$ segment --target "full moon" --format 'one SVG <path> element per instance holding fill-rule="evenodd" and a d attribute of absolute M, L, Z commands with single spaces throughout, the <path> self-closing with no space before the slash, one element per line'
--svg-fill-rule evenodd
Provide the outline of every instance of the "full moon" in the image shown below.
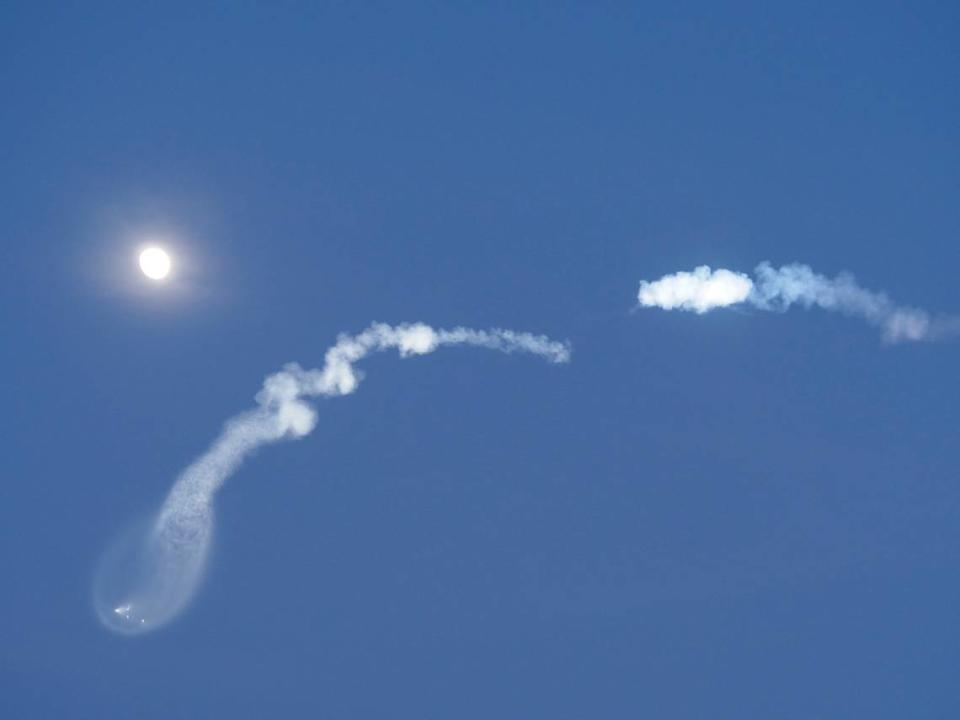
<path fill-rule="evenodd" d="M 158 247 L 150 247 L 143 250 L 139 256 L 139 265 L 144 275 L 153 280 L 160 280 L 164 278 L 169 274 L 171 266 L 171 261 L 169 256 L 165 251 Z"/>

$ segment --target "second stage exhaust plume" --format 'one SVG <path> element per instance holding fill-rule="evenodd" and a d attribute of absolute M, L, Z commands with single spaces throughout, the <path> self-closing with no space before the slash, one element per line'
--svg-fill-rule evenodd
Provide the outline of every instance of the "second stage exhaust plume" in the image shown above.
<path fill-rule="evenodd" d="M 859 318 L 881 329 L 884 339 L 890 342 L 932 340 L 954 333 L 958 327 L 955 320 L 931 317 L 925 310 L 897 305 L 884 294 L 862 288 L 850 274 L 842 274 L 832 278 L 815 273 L 808 265 L 792 264 L 776 268 L 763 261 L 756 269 L 753 280 L 746 274 L 723 269 L 712 270 L 709 266 L 701 266 L 690 272 L 680 272 L 665 276 L 655 281 L 641 281 L 638 293 L 638 306 L 686 310 L 701 314 L 711 310 L 745 303 L 761 310 L 784 311 L 796 304 L 806 308 L 815 307 Z"/>
<path fill-rule="evenodd" d="M 327 351 L 322 368 L 306 370 L 293 363 L 265 379 L 254 409 L 231 418 L 209 449 L 181 473 L 153 521 L 121 538 L 105 555 L 94 583 L 94 603 L 104 625 L 121 633 L 136 634 L 155 629 L 175 617 L 190 602 L 202 580 L 213 535 L 213 502 L 217 491 L 250 453 L 267 444 L 308 435 L 316 424 L 316 412 L 308 401 L 313 398 L 349 395 L 357 389 L 363 375 L 354 365 L 369 354 L 396 348 L 402 358 L 430 353 L 442 346 L 467 345 L 509 353 L 522 352 L 537 355 L 555 364 L 569 361 L 570 346 L 540 336 L 499 329 L 482 331 L 459 327 L 440 331 L 421 323 L 399 325 L 374 324 L 356 336 L 344 335 Z"/>

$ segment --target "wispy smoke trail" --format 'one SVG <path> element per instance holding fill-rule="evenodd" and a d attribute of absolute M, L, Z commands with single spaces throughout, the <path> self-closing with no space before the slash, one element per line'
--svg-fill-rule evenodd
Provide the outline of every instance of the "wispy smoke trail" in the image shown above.
<path fill-rule="evenodd" d="M 231 419 L 209 449 L 180 475 L 145 537 L 137 537 L 123 543 L 106 557 L 95 589 L 98 612 L 108 627 L 131 634 L 154 628 L 174 617 L 190 601 L 202 578 L 212 537 L 213 521 L 213 500 L 217 491 L 248 455 L 262 446 L 288 438 L 301 438 L 315 428 L 316 412 L 307 401 L 311 398 L 347 395 L 355 391 L 363 377 L 354 365 L 369 354 L 397 348 L 401 357 L 427 354 L 445 345 L 470 345 L 508 353 L 523 352 L 538 355 L 556 364 L 569 361 L 570 347 L 542 336 L 499 329 L 480 331 L 461 327 L 440 331 L 420 323 L 399 325 L 374 324 L 356 336 L 340 335 L 336 344 L 327 351 L 323 368 L 306 370 L 293 363 L 267 378 L 256 398 L 258 407 Z"/>
<path fill-rule="evenodd" d="M 881 329 L 886 340 L 891 342 L 935 339 L 956 331 L 956 321 L 948 319 L 934 319 L 924 310 L 896 305 L 886 295 L 861 288 L 850 274 L 843 274 L 831 278 L 815 273 L 808 265 L 790 264 L 776 269 L 764 261 L 755 269 L 755 280 L 744 274 L 724 269 L 712 270 L 707 266 L 699 266 L 692 272 L 679 272 L 654 281 L 641 281 L 637 299 L 640 306 L 687 310 L 702 314 L 715 308 L 745 303 L 763 310 L 785 311 L 795 303 L 807 308 L 816 307 L 860 318 Z"/>

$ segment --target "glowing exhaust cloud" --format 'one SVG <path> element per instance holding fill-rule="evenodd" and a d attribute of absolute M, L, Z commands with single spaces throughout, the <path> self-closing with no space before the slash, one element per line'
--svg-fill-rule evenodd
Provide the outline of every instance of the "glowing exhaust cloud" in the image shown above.
<path fill-rule="evenodd" d="M 667 310 L 678 309 L 691 311 L 701 314 L 717 307 L 722 307 L 742 302 L 748 299 L 753 288 L 753 283 L 746 275 L 723 269 L 713 271 L 707 266 L 701 266 L 690 272 L 679 272 L 654 282 L 641 282 L 638 298 L 641 305 L 647 307 L 656 306 Z"/>
<path fill-rule="evenodd" d="M 465 328 L 439 331 L 420 323 L 395 326 L 376 323 L 356 336 L 340 335 L 336 344 L 327 351 L 323 368 L 306 370 L 293 363 L 266 378 L 256 398 L 257 407 L 230 419 L 210 448 L 181 474 L 152 522 L 123 536 L 105 554 L 94 582 L 94 603 L 99 617 L 109 629 L 133 635 L 155 629 L 175 617 L 192 599 L 203 577 L 213 535 L 213 501 L 217 491 L 249 454 L 262 446 L 288 438 L 299 438 L 309 434 L 316 424 L 316 412 L 308 402 L 309 398 L 348 395 L 355 391 L 363 376 L 353 365 L 370 354 L 396 348 L 401 357 L 427 354 L 445 345 L 467 345 L 501 351 L 532 353 L 557 364 L 569 361 L 570 346 L 540 336 L 499 329 L 481 331 Z"/>
<path fill-rule="evenodd" d="M 956 320 L 931 318 L 924 310 L 896 305 L 886 295 L 861 288 L 850 274 L 844 274 L 831 278 L 816 273 L 808 266 L 796 263 L 776 268 L 765 262 L 756 267 L 754 280 L 745 274 L 723 269 L 711 270 L 710 266 L 699 266 L 692 272 L 678 272 L 654 281 L 641 281 L 638 293 L 639 306 L 686 310 L 701 314 L 716 308 L 746 303 L 761 310 L 784 311 L 796 304 L 806 308 L 815 307 L 860 318 L 882 330 L 885 340 L 892 342 L 928 340 L 955 333 L 957 326 Z"/>

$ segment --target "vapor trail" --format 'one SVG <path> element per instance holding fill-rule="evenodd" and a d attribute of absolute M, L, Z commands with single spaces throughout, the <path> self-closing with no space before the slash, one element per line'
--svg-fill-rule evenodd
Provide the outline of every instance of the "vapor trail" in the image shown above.
<path fill-rule="evenodd" d="M 857 317 L 881 329 L 885 340 L 891 342 L 929 340 L 957 332 L 957 321 L 947 318 L 932 318 L 925 310 L 897 305 L 884 294 L 861 288 L 850 274 L 841 274 L 832 278 L 815 273 L 808 265 L 792 264 L 776 268 L 765 261 L 756 267 L 754 280 L 745 274 L 724 269 L 711 270 L 709 266 L 700 266 L 691 272 L 678 272 L 654 281 L 641 281 L 637 299 L 640 306 L 685 310 L 701 314 L 716 308 L 746 303 L 761 310 L 784 311 L 796 303 L 807 308 L 815 307 Z"/>
<path fill-rule="evenodd" d="M 100 617 L 109 628 L 128 633 L 139 633 L 159 626 L 172 618 L 189 603 L 203 576 L 213 532 L 213 502 L 215 494 L 249 454 L 263 446 L 287 438 L 299 438 L 309 434 L 316 424 L 316 413 L 308 399 L 353 394 L 363 377 L 354 365 L 369 354 L 397 348 L 401 357 L 427 354 L 445 345 L 470 345 L 508 353 L 523 352 L 538 355 L 555 364 L 569 361 L 570 347 L 546 337 L 500 329 L 481 331 L 461 327 L 441 331 L 419 323 L 395 326 L 374 324 L 356 336 L 342 335 L 326 353 L 323 368 L 306 370 L 291 363 L 266 378 L 256 398 L 257 408 L 231 418 L 209 449 L 182 472 L 146 533 L 123 540 L 106 555 L 95 585 L 95 601 Z"/>

